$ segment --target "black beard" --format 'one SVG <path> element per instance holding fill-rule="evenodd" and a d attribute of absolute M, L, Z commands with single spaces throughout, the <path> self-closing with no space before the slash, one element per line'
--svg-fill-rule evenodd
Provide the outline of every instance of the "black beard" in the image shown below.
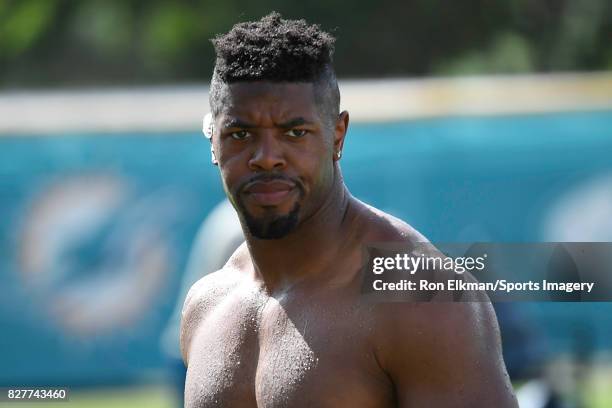
<path fill-rule="evenodd" d="M 242 192 L 247 184 L 256 180 L 265 181 L 271 181 L 275 179 L 288 180 L 293 181 L 299 193 L 300 199 L 304 196 L 304 189 L 300 181 L 296 179 L 292 180 L 280 175 L 270 174 L 261 174 L 249 180 L 241 185 L 238 189 L 235 197 L 236 201 L 236 208 L 246 224 L 249 234 L 256 238 L 268 240 L 283 238 L 293 231 L 297 227 L 299 218 L 300 207 L 299 200 L 287 215 L 279 216 L 264 216 L 257 218 L 251 215 L 247 210 L 242 199 Z"/>
<path fill-rule="evenodd" d="M 265 217 L 256 218 L 250 215 L 245 208 L 241 200 L 238 204 L 247 226 L 249 233 L 256 238 L 266 240 L 279 239 L 285 237 L 297 227 L 298 223 L 300 206 L 297 202 L 289 214 L 272 218 L 263 216 Z"/>

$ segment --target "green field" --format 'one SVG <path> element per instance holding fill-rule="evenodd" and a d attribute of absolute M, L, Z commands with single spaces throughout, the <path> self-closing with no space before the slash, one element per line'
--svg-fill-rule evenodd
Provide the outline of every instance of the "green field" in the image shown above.
<path fill-rule="evenodd" d="M 29 408 L 52 407 L 83 408 L 132 408 L 136 407 L 157 408 L 173 408 L 177 406 L 171 389 L 164 385 L 150 385 L 130 388 L 98 388 L 91 390 L 79 390 L 71 391 L 69 401 L 61 403 L 7 403 L 0 403 L 1 407 Z M 612 368 L 599 369 L 585 380 L 582 393 L 586 408 L 612 408 Z"/>
<path fill-rule="evenodd" d="M 147 386 L 128 388 L 98 388 L 91 390 L 76 390 L 70 391 L 68 402 L 62 402 L 54 403 L 50 402 L 40 403 L 27 403 L 23 402 L 15 403 L 0 403 L 2 407 L 28 408 L 55 407 L 80 408 L 128 408 L 132 407 L 161 408 L 173 408 L 177 406 L 171 390 L 163 385 L 158 386 Z"/>

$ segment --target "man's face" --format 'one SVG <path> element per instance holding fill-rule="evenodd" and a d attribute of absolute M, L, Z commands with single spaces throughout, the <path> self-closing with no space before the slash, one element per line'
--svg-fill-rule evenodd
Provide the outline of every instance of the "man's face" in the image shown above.
<path fill-rule="evenodd" d="M 220 168 L 225 190 L 253 236 L 264 239 L 278 239 L 290 233 L 304 220 L 316 212 L 330 192 L 334 177 L 334 149 L 341 146 L 346 128 L 347 117 L 337 122 L 344 122 L 333 125 L 317 109 L 313 83 L 240 82 L 228 85 L 221 109 L 215 118 L 215 129 L 212 142 L 214 151 Z"/>

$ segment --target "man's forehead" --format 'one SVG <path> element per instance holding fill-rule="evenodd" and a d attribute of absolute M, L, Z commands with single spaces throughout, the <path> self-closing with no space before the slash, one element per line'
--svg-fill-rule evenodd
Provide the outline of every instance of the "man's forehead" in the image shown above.
<path fill-rule="evenodd" d="M 226 85 L 219 112 L 226 117 L 239 117 L 251 115 L 270 114 L 277 116 L 318 116 L 313 83 L 303 82 L 270 82 L 259 81 L 255 82 L 238 82 Z"/>
<path fill-rule="evenodd" d="M 224 105 L 229 105 L 242 104 L 251 102 L 256 103 L 266 100 L 271 101 L 277 100 L 285 102 L 315 103 L 314 84 L 309 82 L 278 82 L 256 81 L 254 82 L 237 82 L 225 85 L 224 93 Z"/>

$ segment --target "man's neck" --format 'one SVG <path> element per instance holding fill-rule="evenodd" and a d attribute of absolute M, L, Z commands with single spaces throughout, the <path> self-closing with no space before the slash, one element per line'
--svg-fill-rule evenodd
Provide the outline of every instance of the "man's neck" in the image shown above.
<path fill-rule="evenodd" d="M 315 213 L 301 223 L 297 229 L 284 238 L 271 240 L 258 239 L 246 234 L 246 241 L 253 264 L 255 277 L 262 280 L 268 292 L 284 291 L 299 282 L 316 277 L 339 256 L 338 250 L 345 241 L 350 230 L 342 225 L 352 199 L 340 177 L 337 177 L 328 198 Z"/>

